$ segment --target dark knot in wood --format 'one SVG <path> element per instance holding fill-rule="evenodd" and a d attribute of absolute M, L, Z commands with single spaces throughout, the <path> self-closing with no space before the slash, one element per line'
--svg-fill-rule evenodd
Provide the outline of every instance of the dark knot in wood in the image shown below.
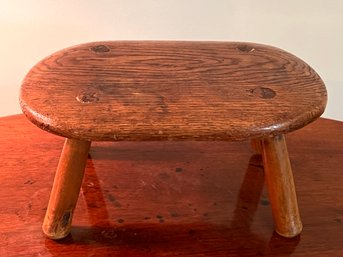
<path fill-rule="evenodd" d="M 101 52 L 99 53 L 108 52 L 111 50 L 106 46 L 104 45 L 96 45 L 98 46 L 94 46 L 90 48 L 92 50 L 90 51 L 96 52 Z"/>
<path fill-rule="evenodd" d="M 256 87 L 256 88 L 248 90 L 249 94 L 252 96 L 253 96 L 265 99 L 270 99 L 275 97 L 276 96 L 276 92 L 273 90 L 269 88 L 261 87 Z"/>
<path fill-rule="evenodd" d="M 243 52 L 252 52 L 256 49 L 251 46 L 245 45 L 240 45 L 236 47 L 238 48 L 237 49 Z"/>
<path fill-rule="evenodd" d="M 94 103 L 99 101 L 99 98 L 97 92 L 92 91 L 89 91 L 85 92 L 81 92 L 76 98 L 77 101 L 81 103 L 87 104 L 88 103 Z"/>

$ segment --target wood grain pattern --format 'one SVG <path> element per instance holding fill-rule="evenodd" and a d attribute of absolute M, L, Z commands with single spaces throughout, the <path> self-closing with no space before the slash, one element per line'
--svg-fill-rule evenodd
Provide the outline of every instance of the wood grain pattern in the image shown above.
<path fill-rule="evenodd" d="M 249 142 L 251 142 L 251 146 L 254 151 L 259 154 L 262 154 L 263 152 L 263 147 L 262 143 L 263 139 L 258 138 L 254 138 Z"/>
<path fill-rule="evenodd" d="M 74 210 L 78 199 L 86 164 L 88 154 L 91 142 L 87 141 L 83 141 L 72 139 L 66 139 L 55 176 L 54 183 L 52 189 L 48 206 L 43 225 L 43 232 L 49 237 L 53 239 L 58 239 L 63 238 L 69 234 L 71 226 Z"/>
<path fill-rule="evenodd" d="M 280 49 L 260 44 L 232 42 L 190 42 L 146 41 L 109 41 L 83 44 L 62 50 L 46 58 L 33 67 L 23 81 L 20 98 L 23 111 L 32 122 L 44 129 L 65 137 L 90 140 L 109 140 L 114 141 L 131 140 L 239 140 L 289 132 L 302 127 L 319 117 L 324 110 L 326 103 L 326 89 L 318 74 L 304 62 L 295 56 Z"/>
<path fill-rule="evenodd" d="M 290 162 L 284 135 L 280 135 L 273 137 L 265 138 L 262 140 L 263 158 L 265 176 L 268 188 L 268 192 L 273 214 L 276 232 L 281 235 L 287 237 L 293 237 L 298 235 L 302 230 L 303 226 L 300 218 L 293 176 Z"/>
<path fill-rule="evenodd" d="M 90 151 L 81 192 L 74 215 L 73 226 L 70 236 L 60 241 L 47 240 L 40 229 L 44 218 L 54 175 L 64 139 L 42 131 L 32 124 L 22 115 L 0 118 L 0 255 L 5 257 L 50 256 L 96 256 L 130 256 L 134 257 L 169 256 L 211 256 L 215 257 L 240 256 L 291 256 L 295 257 L 322 256 L 343 257 L 343 174 L 342 170 L 343 156 L 343 122 L 321 119 L 286 136 L 297 188 L 297 192 L 304 228 L 300 236 L 292 239 L 283 238 L 274 233 L 272 215 L 264 182 L 263 168 L 260 157 L 250 150 L 249 142 L 95 142 Z"/>

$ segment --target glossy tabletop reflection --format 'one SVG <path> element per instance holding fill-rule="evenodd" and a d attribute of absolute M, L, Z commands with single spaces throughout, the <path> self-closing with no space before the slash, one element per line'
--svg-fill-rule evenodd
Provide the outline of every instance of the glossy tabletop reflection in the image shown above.
<path fill-rule="evenodd" d="M 343 256 L 343 174 L 342 170 L 343 150 L 343 122 L 321 119 L 302 129 L 288 135 L 288 143 L 297 191 L 300 210 L 304 226 L 301 236 L 291 239 L 282 238 L 273 232 L 273 222 L 267 194 L 264 188 L 263 169 L 260 156 L 254 155 L 248 142 L 106 142 L 93 144 L 87 164 L 85 176 L 74 218 L 71 235 L 60 241 L 47 240 L 41 231 L 41 226 L 47 205 L 55 170 L 64 139 L 39 130 L 21 115 L 0 118 L 0 240 L 0 256 Z"/>

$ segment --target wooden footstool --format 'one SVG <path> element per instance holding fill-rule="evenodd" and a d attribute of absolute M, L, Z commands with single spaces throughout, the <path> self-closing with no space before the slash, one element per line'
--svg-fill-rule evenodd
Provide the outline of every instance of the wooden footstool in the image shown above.
<path fill-rule="evenodd" d="M 32 68 L 25 78 L 21 88 L 20 101 L 23 112 L 37 126 L 49 132 L 65 137 L 66 139 L 57 170 L 43 226 L 43 230 L 47 236 L 53 239 L 63 238 L 69 234 L 74 210 L 78 198 L 91 141 L 135 141 L 158 140 L 252 140 L 255 149 L 263 155 L 264 168 L 274 220 L 276 232 L 285 237 L 294 237 L 302 231 L 291 167 L 285 141 L 284 134 L 300 128 L 317 119 L 324 111 L 327 99 L 326 89 L 322 81 L 315 71 L 304 62 L 293 55 L 277 48 L 259 44 L 230 42 L 109 41 L 82 44 L 59 51 L 44 59 Z"/>

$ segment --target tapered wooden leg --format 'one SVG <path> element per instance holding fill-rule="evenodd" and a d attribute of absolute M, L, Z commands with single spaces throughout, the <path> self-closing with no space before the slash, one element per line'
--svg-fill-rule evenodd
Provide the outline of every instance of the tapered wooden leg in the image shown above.
<path fill-rule="evenodd" d="M 256 139 L 252 139 L 251 142 L 251 146 L 254 151 L 258 154 L 262 154 L 263 153 L 263 149 L 262 140 L 257 138 Z"/>
<path fill-rule="evenodd" d="M 47 210 L 42 228 L 44 232 L 49 238 L 56 239 L 60 239 L 66 237 L 70 232 L 72 218 L 79 194 L 88 155 L 91 142 L 87 141 L 82 141 L 74 139 L 66 139 L 59 162 L 54 181 Z"/>
<path fill-rule="evenodd" d="M 293 237 L 299 234 L 302 229 L 302 224 L 299 213 L 293 177 L 285 140 L 284 135 L 279 135 L 274 137 L 266 138 L 262 139 L 263 157 L 265 175 L 275 225 L 275 229 L 277 233 L 285 237 Z"/>

